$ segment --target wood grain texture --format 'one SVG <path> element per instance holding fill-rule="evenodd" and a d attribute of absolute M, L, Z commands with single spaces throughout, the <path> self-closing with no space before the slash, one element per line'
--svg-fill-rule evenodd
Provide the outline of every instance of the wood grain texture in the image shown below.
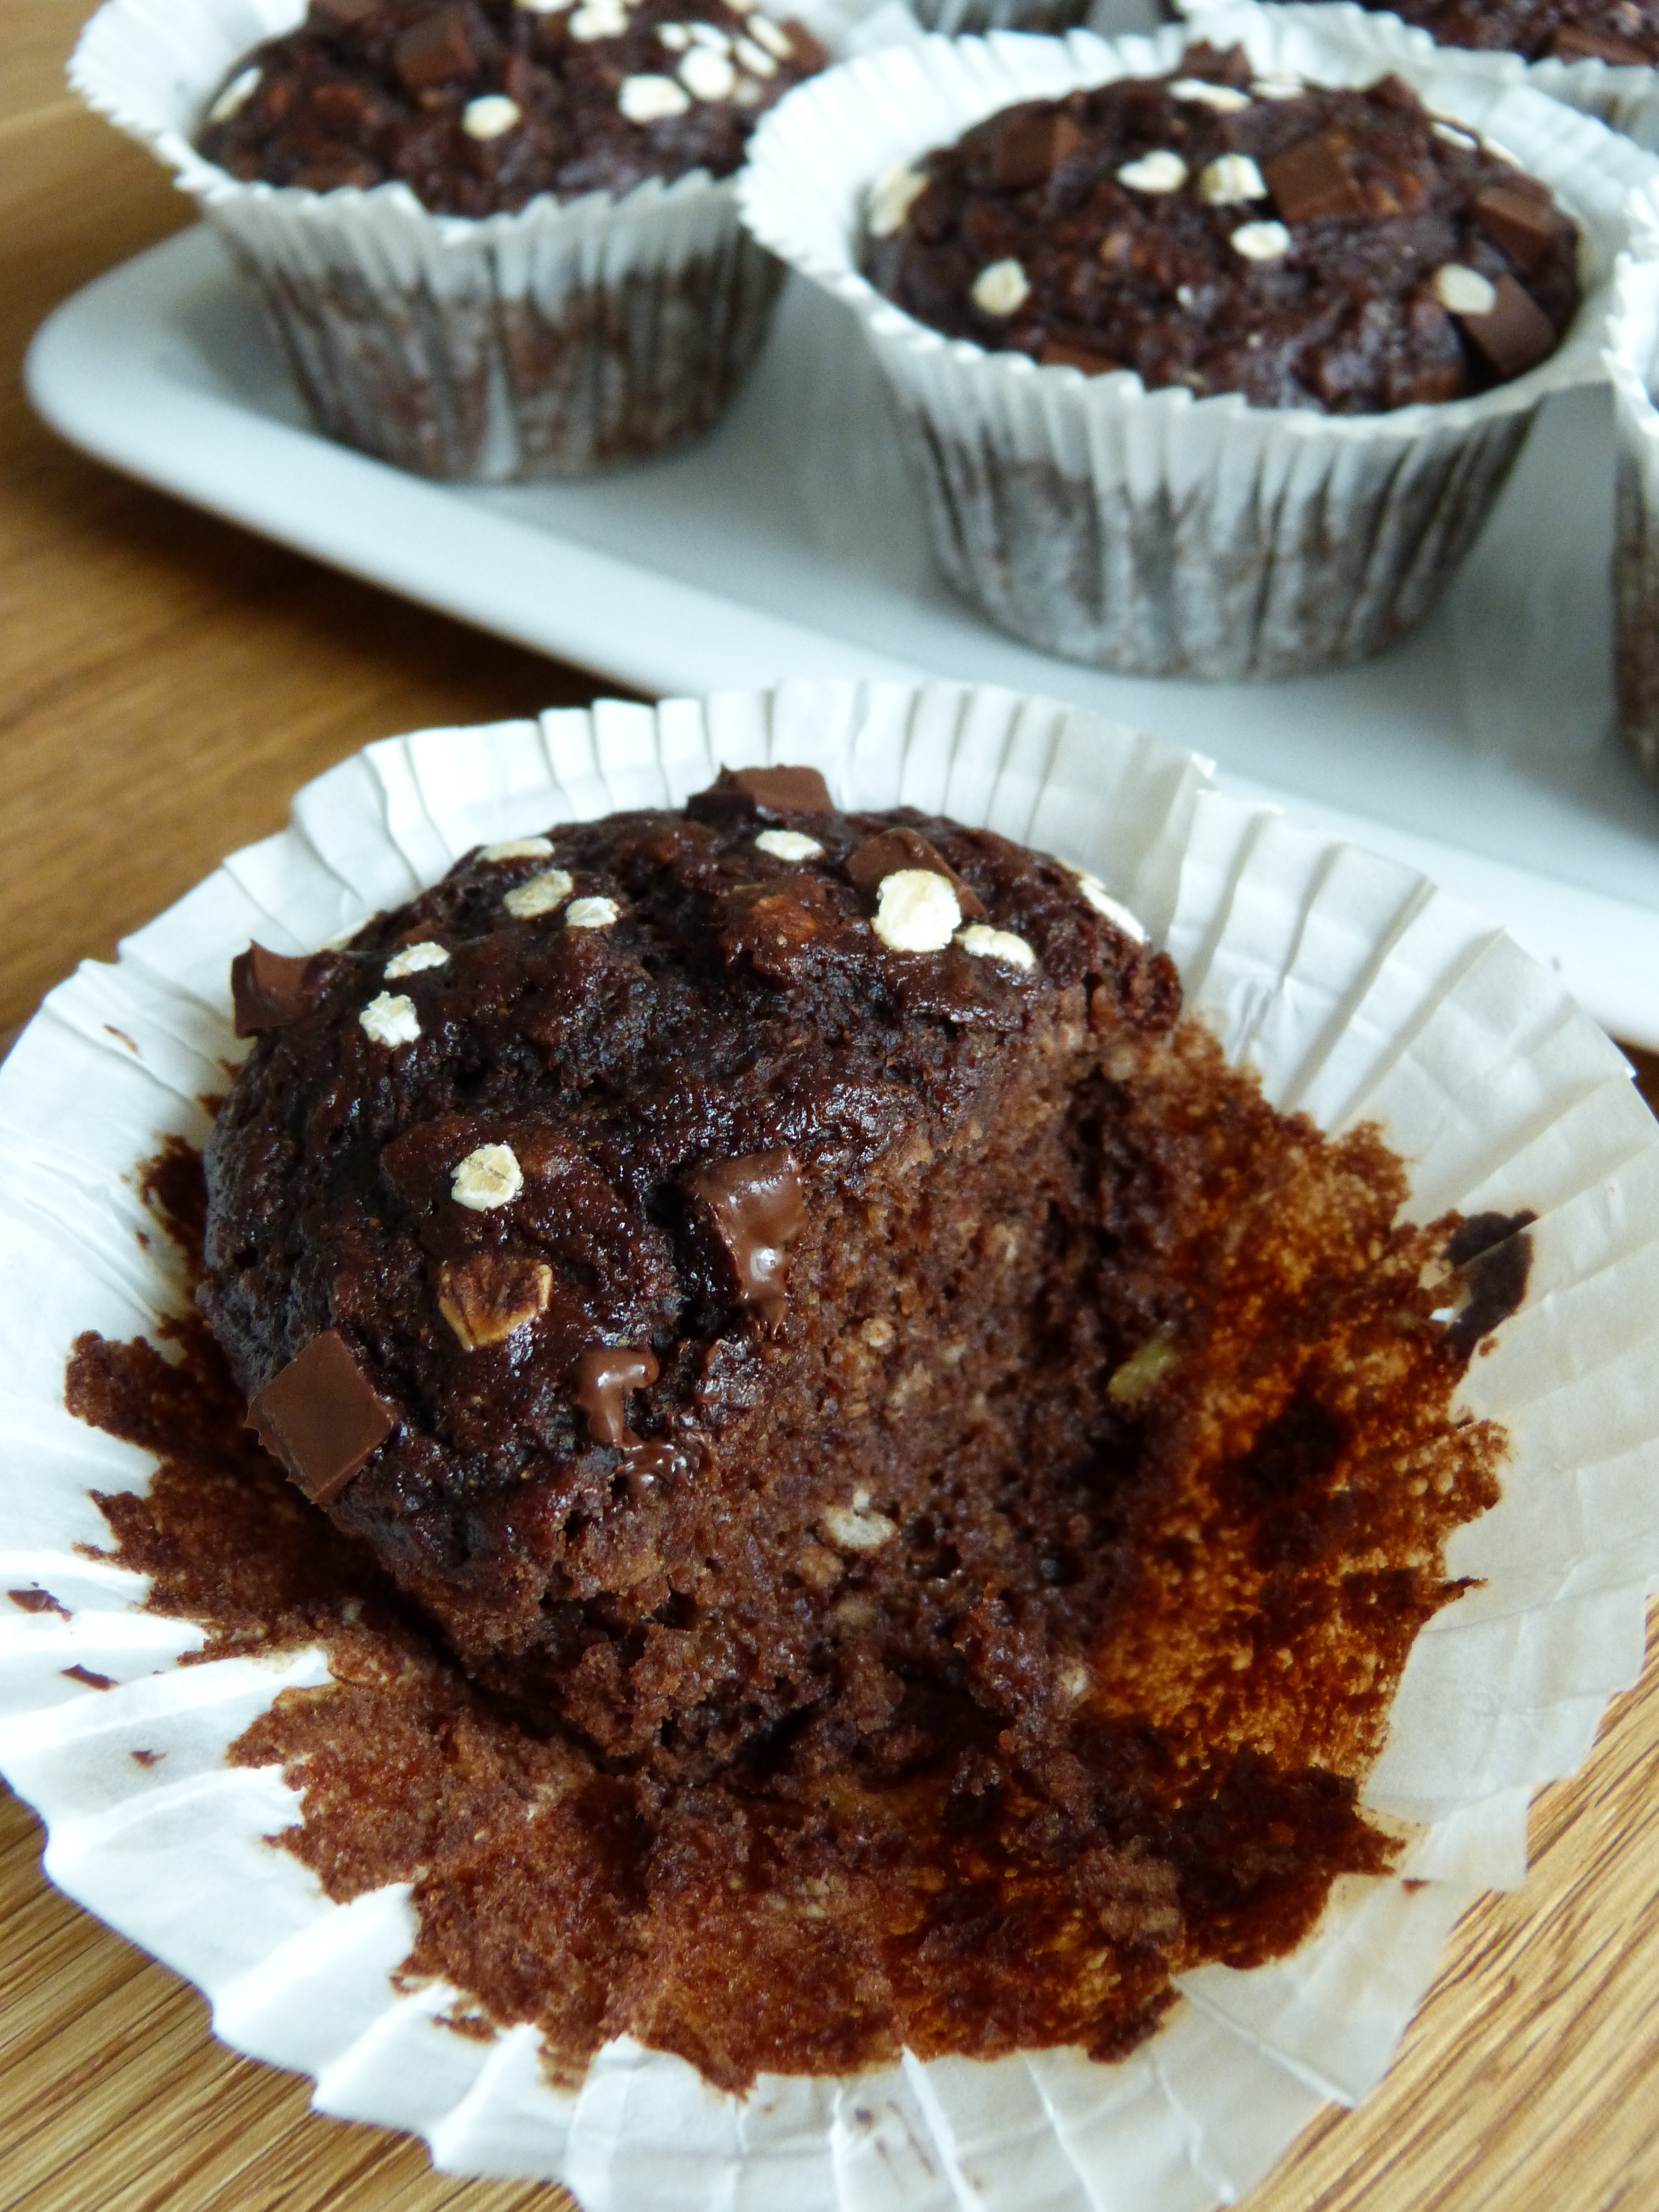
<path fill-rule="evenodd" d="M 422 612 L 120 480 L 63 448 L 28 416 L 17 377 L 26 337 L 59 297 L 186 219 L 188 211 L 145 158 L 63 98 L 60 70 L 82 11 L 64 0 L 4 0 L 0 78 L 0 1028 L 18 1020 L 79 957 L 108 957 L 117 939 L 203 877 L 227 849 L 279 827 L 296 786 L 373 738 L 425 723 L 484 720 L 592 696 L 589 678 Z M 1249 2212 L 1644 2212 L 1659 2206 L 1659 1665 L 1618 1705 L 1585 1773 L 1544 1795 L 1534 1815 L 1534 1870 L 1523 1894 L 1481 1904 L 1461 1924 L 1441 1977 L 1382 2093 L 1357 2115 L 1331 2114 L 1249 2200 Z M 50 1888 L 40 1873 L 40 1828 L 27 1808 L 0 1792 L 0 2205 L 40 2212 L 556 2212 L 570 2201 L 558 2190 L 454 2182 L 433 2175 L 417 2143 L 310 2114 L 304 2081 L 236 2057 L 212 2041 L 202 1999 Z"/>

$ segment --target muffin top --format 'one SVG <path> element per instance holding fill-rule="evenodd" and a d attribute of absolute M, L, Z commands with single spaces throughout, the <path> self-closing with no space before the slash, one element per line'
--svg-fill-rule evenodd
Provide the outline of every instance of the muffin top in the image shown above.
<path fill-rule="evenodd" d="M 1150 389 L 1182 384 L 1199 395 L 1238 392 L 1254 406 L 1359 415 L 1467 397 L 1517 377 L 1553 352 L 1578 307 L 1577 231 L 1546 189 L 1465 128 L 1433 116 L 1396 76 L 1359 88 L 1315 86 L 1290 76 L 1254 79 L 1245 54 L 1198 45 L 1168 78 L 1124 81 L 1008 108 L 876 185 L 867 206 L 866 270 L 876 287 L 906 312 L 947 335 L 1093 374 L 1133 369 Z"/>
<path fill-rule="evenodd" d="M 1364 5 L 1392 12 L 1425 31 L 1439 44 L 1472 48 L 1516 52 L 1531 61 L 1550 58 L 1570 63 L 1595 58 L 1616 66 L 1650 66 L 1659 62 L 1659 0 L 1364 0 Z"/>
<path fill-rule="evenodd" d="M 375 1479 L 402 1481 L 404 1501 L 515 1483 L 538 1449 L 580 1455 L 607 1425 L 580 1411 L 570 1382 L 583 1353 L 649 1345 L 664 1354 L 689 1331 L 713 1341 L 767 1309 L 775 1285 L 749 1280 L 744 1205 L 761 1220 L 772 1200 L 746 1191 L 787 1157 L 789 1211 L 823 1177 L 856 1180 L 915 1125 L 962 1114 L 1035 1014 L 1109 981 L 1116 1022 L 1158 1031 L 1173 1018 L 1179 994 L 1169 962 L 1132 941 L 1099 887 L 994 835 L 908 813 L 842 816 L 812 771 L 750 769 L 727 775 L 681 813 L 634 813 L 479 849 L 411 906 L 373 923 L 349 947 L 292 962 L 254 948 L 234 968 L 238 1032 L 260 1038 L 220 1117 L 210 1152 L 211 1317 L 250 1396 L 323 1331 L 346 1326 L 375 1389 L 443 1446 L 391 1450 Z M 710 1162 L 731 1169 L 732 1190 L 703 1189 Z"/>
<path fill-rule="evenodd" d="M 599 190 L 620 194 L 653 177 L 668 182 L 698 169 L 724 177 L 738 167 L 756 116 L 825 64 L 825 52 L 799 23 L 781 24 L 745 0 L 314 0 L 299 28 L 243 56 L 210 103 L 195 142 L 198 151 L 238 179 L 322 191 L 403 181 L 432 212 L 475 217 L 518 210 L 542 194 L 570 199 Z"/>

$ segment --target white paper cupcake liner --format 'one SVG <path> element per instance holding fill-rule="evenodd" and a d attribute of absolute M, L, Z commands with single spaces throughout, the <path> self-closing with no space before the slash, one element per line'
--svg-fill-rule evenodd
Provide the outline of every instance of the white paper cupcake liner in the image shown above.
<path fill-rule="evenodd" d="M 1651 393 L 1659 373 L 1659 196 L 1651 192 L 1638 197 L 1637 252 L 1620 257 L 1606 360 L 1613 390 L 1617 465 L 1616 524 L 1613 562 L 1616 696 L 1620 733 L 1650 778 L 1659 784 L 1659 415 Z"/>
<path fill-rule="evenodd" d="M 1080 24 L 1089 14 L 1091 0 L 909 0 L 913 14 L 924 29 L 948 35 L 983 33 L 992 29 L 1009 29 L 1036 33 L 1060 33 Z"/>
<path fill-rule="evenodd" d="M 373 746 L 303 790 L 287 831 L 234 856 L 178 906 L 52 994 L 0 1073 L 0 1589 L 44 1587 L 70 1617 L 0 1609 L 0 1769 L 46 1820 L 51 1878 L 205 1991 L 218 2035 L 243 2052 L 313 2075 L 319 2111 L 418 2132 L 449 2171 L 566 2181 L 589 2212 L 1200 2212 L 1248 2189 L 1330 2098 L 1352 2103 L 1378 2082 L 1457 1916 L 1480 1887 L 1520 1883 L 1529 1794 L 1584 1758 L 1607 1698 L 1640 1670 L 1645 1586 L 1659 1577 L 1659 1139 L 1616 1051 L 1548 975 L 1492 927 L 1405 869 L 1216 793 L 1194 756 L 1062 705 L 983 688 L 805 683 L 652 708 L 610 703 L 476 730 L 432 730 Z M 82 1554 L 109 1539 L 88 1492 L 144 1486 L 148 1456 L 75 1421 L 63 1406 L 64 1364 L 80 1331 L 133 1337 L 186 1298 L 165 1238 L 142 1246 L 133 1168 L 173 1133 L 198 1144 L 231 1058 L 228 966 L 251 936 L 286 952 L 313 948 L 434 880 L 472 843 L 641 805 L 678 804 L 726 764 L 814 763 L 843 805 L 939 809 L 1091 866 L 1173 952 L 1194 1008 L 1281 1107 L 1304 1109 L 1331 1132 L 1375 1118 L 1411 1165 L 1413 1215 L 1532 1206 L 1539 1214 L 1528 1297 L 1464 1382 L 1468 1409 L 1510 1430 L 1502 1504 L 1452 1539 L 1449 1571 L 1481 1580 L 1419 1637 L 1364 1802 L 1382 1816 L 1422 1824 L 1398 1877 L 1345 1884 L 1312 1941 L 1258 1972 L 1202 1969 L 1159 2034 L 1121 2065 L 1050 2051 L 988 2064 L 915 2062 L 859 2079 L 763 2078 L 743 2100 L 711 2091 L 687 2063 L 620 2040 L 599 2052 L 574 2094 L 549 2087 L 530 2026 L 480 2043 L 441 2026 L 455 1990 L 392 1987 L 416 1929 L 404 1886 L 331 1905 L 300 1861 L 264 1842 L 301 1809 L 277 1771 L 227 1767 L 225 1749 L 284 1686 L 327 1679 L 320 1651 L 176 1667 L 200 1632 L 141 1613 L 142 1579 Z M 112 1678 L 108 1692 L 64 1677 L 72 1665 Z"/>
<path fill-rule="evenodd" d="M 1506 88 L 1525 86 L 1596 118 L 1650 150 L 1659 150 L 1659 71 L 1650 67 L 1614 65 L 1593 58 L 1569 62 L 1551 57 L 1530 62 L 1519 54 L 1498 50 L 1437 46 L 1426 31 L 1401 24 L 1442 54 L 1468 60 L 1493 84 Z M 1195 27 L 1212 9 L 1212 0 L 1173 0 L 1174 9 Z M 1333 0 L 1346 8 L 1350 0 Z"/>
<path fill-rule="evenodd" d="M 477 220 L 433 216 L 403 184 L 318 193 L 239 181 L 198 154 L 191 143 L 207 102 L 239 58 L 301 20 L 306 0 L 107 0 L 84 31 L 70 64 L 70 84 L 90 106 L 150 149 L 223 236 L 264 301 L 297 382 L 319 423 L 331 436 L 428 477 L 495 481 L 580 474 L 647 457 L 701 434 L 720 416 L 759 353 L 781 276 L 776 264 L 742 233 L 732 182 L 698 171 L 666 185 L 653 179 L 620 198 L 599 192 L 568 204 L 543 197 L 519 212 Z"/>
<path fill-rule="evenodd" d="M 1249 408 L 1237 394 L 1197 399 L 1182 386 L 1148 392 L 1133 373 L 1093 377 L 941 337 L 884 300 L 858 267 L 866 195 L 873 180 L 1011 102 L 1174 67 L 1189 33 L 1171 27 L 1150 38 L 924 41 L 854 60 L 797 89 L 759 127 L 738 188 L 745 222 L 758 239 L 848 306 L 862 325 L 890 390 L 945 575 L 997 623 L 1046 650 L 1136 673 L 1235 680 L 1340 664 L 1374 653 L 1419 619 L 1474 539 L 1547 393 L 1599 377 L 1613 264 L 1625 236 L 1626 194 L 1659 168 L 1629 142 L 1524 88 L 1498 89 L 1399 22 L 1349 7 L 1238 7 L 1206 17 L 1205 36 L 1245 47 L 1256 69 L 1332 82 L 1367 82 L 1394 69 L 1431 106 L 1494 140 L 1547 184 L 1582 228 L 1584 304 L 1554 356 L 1523 377 L 1475 398 L 1364 417 Z"/>

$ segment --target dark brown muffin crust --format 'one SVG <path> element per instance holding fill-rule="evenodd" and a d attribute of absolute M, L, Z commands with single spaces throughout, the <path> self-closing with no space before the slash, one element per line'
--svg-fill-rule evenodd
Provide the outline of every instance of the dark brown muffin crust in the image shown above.
<path fill-rule="evenodd" d="M 879 290 L 920 320 L 953 337 L 1094 374 L 1132 368 L 1151 389 L 1182 383 L 1198 394 L 1239 392 L 1253 404 L 1358 415 L 1455 399 L 1511 380 L 1553 352 L 1578 307 L 1576 228 L 1543 187 L 1458 127 L 1430 116 L 1410 88 L 1392 76 L 1358 90 L 1253 79 L 1243 52 L 1195 46 L 1168 78 L 1119 82 L 1001 111 L 872 195 L 866 270 Z"/>
<path fill-rule="evenodd" d="M 736 170 L 757 116 L 825 63 L 824 52 L 799 23 L 780 23 L 739 0 L 581 0 L 552 9 L 511 0 L 314 0 L 301 27 L 243 57 L 210 105 L 196 143 L 199 151 L 237 178 L 322 191 L 401 181 L 433 212 L 477 217 L 519 209 L 544 193 L 568 200 L 597 190 L 621 195 L 652 177 L 669 182 L 699 168 L 720 178 Z"/>
<path fill-rule="evenodd" d="M 1595 58 L 1616 66 L 1650 66 L 1659 62 L 1659 5 L 1653 0 L 1363 0 L 1363 4 L 1386 10 L 1425 30 L 1440 44 L 1468 48 L 1511 51 L 1534 61 L 1551 57 L 1568 63 Z"/>

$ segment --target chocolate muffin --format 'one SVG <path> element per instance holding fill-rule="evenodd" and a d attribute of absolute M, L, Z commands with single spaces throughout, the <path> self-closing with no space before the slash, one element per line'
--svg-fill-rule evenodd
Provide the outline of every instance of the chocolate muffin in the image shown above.
<path fill-rule="evenodd" d="M 756 116 L 825 63 L 824 52 L 799 23 L 781 24 L 745 0 L 586 0 L 563 6 L 514 0 L 315 0 L 301 27 L 244 56 L 215 94 L 195 140 L 198 151 L 237 179 L 322 191 L 403 181 L 431 211 L 474 217 L 518 210 L 544 193 L 568 200 L 595 191 L 623 195 L 652 177 L 666 182 L 700 169 L 723 178 L 738 168 Z"/>
<path fill-rule="evenodd" d="M 893 303 L 946 335 L 1095 374 L 1133 369 L 1149 389 L 1182 384 L 1198 394 L 1241 392 L 1252 405 L 1356 416 L 1461 398 L 1516 378 L 1552 354 L 1579 306 L 1577 228 L 1538 183 L 1461 126 L 1435 118 L 1398 76 L 1353 88 L 1254 76 L 1245 53 L 1199 46 L 1165 78 L 1119 82 L 1006 108 L 878 185 L 868 204 L 866 270 Z"/>
<path fill-rule="evenodd" d="M 309 1495 L 369 1541 L 439 1617 L 472 1668 L 525 1705 L 562 1715 L 615 1755 L 764 1732 L 814 1693 L 815 1650 L 846 1559 L 881 1547 L 918 1470 L 951 1459 L 1075 1458 L 1088 1420 L 1066 1297 L 1088 1255 L 1008 1224 L 1081 1202 L 1085 1102 L 1103 1051 L 1163 1035 L 1179 1004 L 1173 969 L 1097 907 L 1069 872 L 989 836 L 915 818 L 836 815 L 817 776 L 788 769 L 726 777 L 680 815 L 636 814 L 480 851 L 414 905 L 375 924 L 348 951 L 289 963 L 255 950 L 237 968 L 238 1026 L 261 1037 L 220 1119 L 209 1157 L 208 1310 L 266 1437 Z M 909 1370 L 949 1335 L 973 1381 L 929 1413 Z"/>
<path fill-rule="evenodd" d="M 1439 44 L 1475 49 L 1513 52 L 1531 61 L 1551 58 L 1568 63 L 1597 59 L 1613 66 L 1651 67 L 1659 62 L 1659 6 L 1652 0 L 1361 0 L 1364 5 L 1397 15 L 1424 30 Z"/>
<path fill-rule="evenodd" d="M 208 1157 L 205 1312 L 252 1403 L 250 1419 L 307 1495 L 374 1550 L 483 1681 L 539 1723 L 572 1727 L 604 1755 L 693 1771 L 727 1761 L 876 1671 L 915 1683 L 922 1737 L 988 1589 L 1074 1588 L 1022 1659 L 1035 1707 L 1055 1697 L 1134 1577 L 1129 1528 L 1169 1492 L 1170 1464 L 1140 1448 L 1147 1404 L 1206 1335 L 1203 1245 L 1230 1169 L 1174 1133 L 1215 1116 L 1272 1150 L 1281 1126 L 1190 1039 L 1170 1062 L 1180 995 L 1173 969 L 1094 883 L 996 836 L 911 814 L 841 815 L 810 770 L 727 774 L 680 813 L 631 813 L 476 851 L 420 900 L 374 922 L 347 949 L 290 961 L 252 947 L 234 969 L 238 1030 L 259 1039 L 219 1117 Z M 1371 1253 L 1401 1196 L 1390 1166 L 1345 1245 L 1328 1191 L 1315 1208 L 1331 1252 Z M 1342 1424 L 1290 1404 L 1288 1451 L 1332 1472 Z M 1360 1259 L 1361 1304 L 1382 1294 L 1389 1361 L 1421 1261 L 1400 1280 Z M 1297 1245 L 1289 1200 L 1280 1206 L 1285 1252 Z M 1285 1123 L 1297 1158 L 1316 1133 Z"/>

